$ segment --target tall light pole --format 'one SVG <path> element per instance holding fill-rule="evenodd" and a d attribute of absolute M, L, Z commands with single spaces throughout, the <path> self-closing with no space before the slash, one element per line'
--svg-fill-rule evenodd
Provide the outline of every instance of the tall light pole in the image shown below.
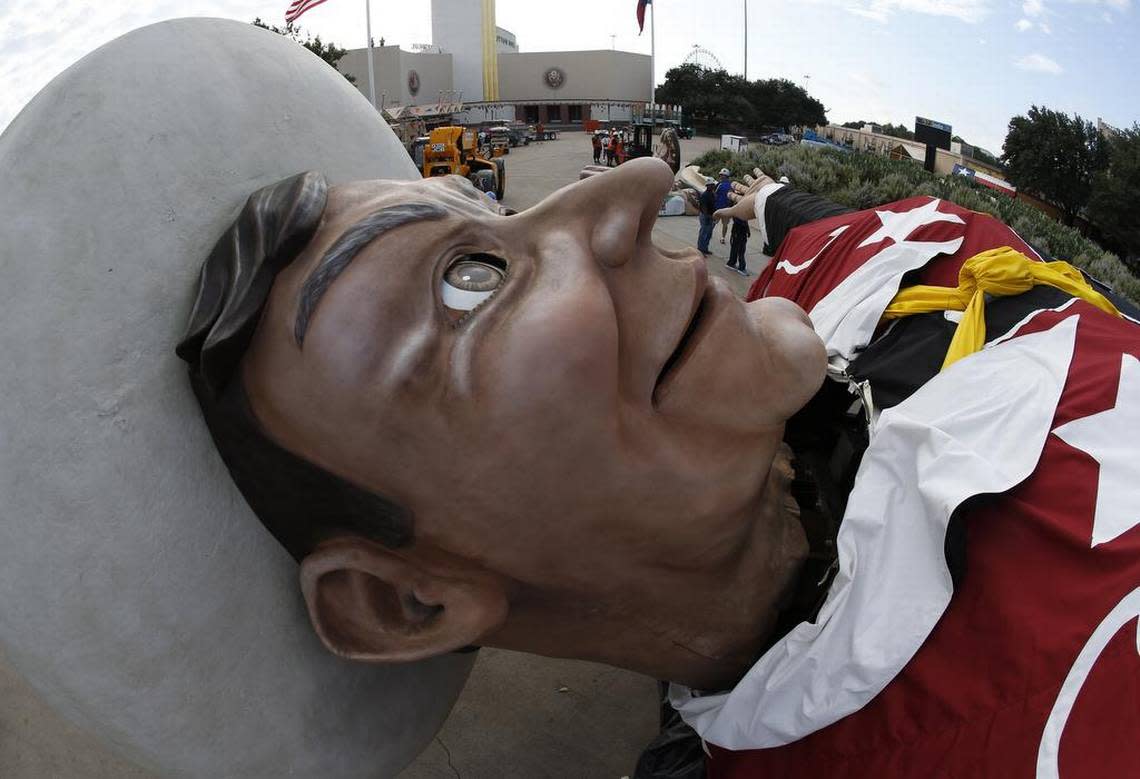
<path fill-rule="evenodd" d="M 650 104 L 651 110 L 655 100 L 655 18 L 656 14 L 655 9 L 656 5 L 650 2 L 649 7 L 651 18 L 651 77 Z M 652 119 L 655 126 L 655 110 Z"/>
<path fill-rule="evenodd" d="M 374 109 L 377 108 L 375 87 L 373 57 L 373 45 L 370 24 L 370 0 L 366 0 L 366 24 L 367 46 L 367 61 L 369 81 L 369 87 L 370 101 Z"/>
<path fill-rule="evenodd" d="M 746 82 L 748 79 L 748 0 L 744 0 L 744 78 Z"/>

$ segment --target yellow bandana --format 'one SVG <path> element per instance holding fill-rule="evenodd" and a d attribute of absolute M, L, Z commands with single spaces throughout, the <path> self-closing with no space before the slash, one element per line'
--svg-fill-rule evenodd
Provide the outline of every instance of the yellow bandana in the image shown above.
<path fill-rule="evenodd" d="M 1108 313 L 1121 316 L 1112 302 L 1094 290 L 1076 268 L 1063 261 L 1047 262 L 1035 261 L 1007 246 L 980 253 L 966 260 L 959 271 L 959 284 L 957 288 L 922 285 L 911 286 L 899 291 L 882 315 L 883 320 L 896 319 L 915 314 L 947 310 L 964 311 L 944 360 L 943 369 L 964 357 L 981 350 L 985 342 L 985 326 L 984 309 L 986 294 L 1001 297 L 1023 293 L 1037 285 L 1048 285 L 1086 301 Z"/>

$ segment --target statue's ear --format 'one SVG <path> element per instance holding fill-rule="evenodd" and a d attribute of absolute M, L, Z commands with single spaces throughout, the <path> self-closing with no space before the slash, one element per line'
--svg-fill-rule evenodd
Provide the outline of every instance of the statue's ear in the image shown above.
<path fill-rule="evenodd" d="M 176 348 L 177 354 L 197 371 L 206 389 L 215 397 L 220 394 L 247 348 L 277 273 L 291 262 L 306 246 L 318 227 L 327 202 L 327 182 L 322 174 L 307 171 L 254 192 L 235 221 L 220 238 L 202 266 L 197 296 L 186 333 Z"/>
<path fill-rule="evenodd" d="M 322 542 L 302 560 L 300 575 L 302 590 L 314 630 L 329 650 L 344 658 L 373 662 L 402 662 L 419 660 L 479 644 L 503 625 L 509 609 L 505 587 L 499 577 L 488 572 L 464 567 L 442 570 L 438 564 L 422 565 L 410 551 L 390 549 L 358 536 L 342 536 Z"/>

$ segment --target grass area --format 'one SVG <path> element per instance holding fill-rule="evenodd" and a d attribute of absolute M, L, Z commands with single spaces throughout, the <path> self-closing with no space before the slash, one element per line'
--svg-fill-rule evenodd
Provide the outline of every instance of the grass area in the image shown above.
<path fill-rule="evenodd" d="M 865 209 L 918 195 L 928 195 L 951 201 L 967 209 L 991 214 L 1009 225 L 1025 240 L 1056 258 L 1065 260 L 1082 269 L 1133 302 L 1140 303 L 1140 282 L 1117 257 L 1083 236 L 1076 230 L 1061 224 L 1030 205 L 995 193 L 961 176 L 935 176 L 913 162 L 891 160 L 880 156 L 796 145 L 780 147 L 760 147 L 741 154 L 720 150 L 711 151 L 693 160 L 705 175 L 713 175 L 726 166 L 737 181 L 756 166 L 776 178 L 786 176 L 796 188 L 826 197 L 833 201 L 855 209 Z"/>

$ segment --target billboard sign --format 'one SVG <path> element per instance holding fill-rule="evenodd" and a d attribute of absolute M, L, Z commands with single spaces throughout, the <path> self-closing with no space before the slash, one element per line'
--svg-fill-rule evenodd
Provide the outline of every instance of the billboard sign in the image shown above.
<path fill-rule="evenodd" d="M 915 117 L 915 140 L 921 143 L 950 151 L 952 132 L 951 125 L 921 117 Z"/>
<path fill-rule="evenodd" d="M 951 147 L 952 130 L 950 125 L 925 118 L 916 116 L 915 125 L 915 141 L 925 144 L 926 150 L 924 168 L 931 172 L 935 172 L 936 162 L 936 149 L 943 149 L 949 151 Z"/>

